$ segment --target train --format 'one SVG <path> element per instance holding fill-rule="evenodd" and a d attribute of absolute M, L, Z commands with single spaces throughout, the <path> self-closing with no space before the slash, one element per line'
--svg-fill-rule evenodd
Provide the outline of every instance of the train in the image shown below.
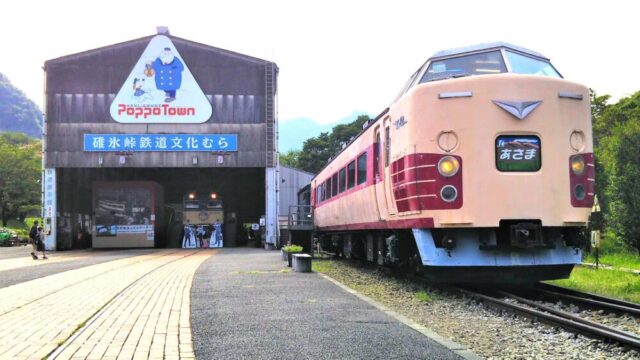
<path fill-rule="evenodd" d="M 384 266 L 403 267 L 415 271 L 436 282 L 491 282 L 524 283 L 569 277 L 574 265 L 580 263 L 586 239 L 586 230 L 595 194 L 595 178 L 589 90 L 586 86 L 566 80 L 545 55 L 516 45 L 500 42 L 441 51 L 433 55 L 413 73 L 393 102 L 376 117 L 365 123 L 362 130 L 311 179 L 311 199 L 315 232 L 322 248 L 348 258 L 357 258 Z"/>

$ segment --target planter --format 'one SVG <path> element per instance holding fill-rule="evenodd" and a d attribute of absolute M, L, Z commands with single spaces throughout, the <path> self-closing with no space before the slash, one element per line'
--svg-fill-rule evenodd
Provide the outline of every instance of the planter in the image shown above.
<path fill-rule="evenodd" d="M 287 255 L 288 255 L 287 259 L 288 263 L 288 267 L 292 267 L 292 262 L 293 254 L 297 254 L 302 252 L 288 252 Z"/>

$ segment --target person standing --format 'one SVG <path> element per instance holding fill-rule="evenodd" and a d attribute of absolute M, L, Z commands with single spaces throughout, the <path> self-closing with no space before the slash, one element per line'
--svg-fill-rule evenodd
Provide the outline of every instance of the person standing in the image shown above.
<path fill-rule="evenodd" d="M 37 230 L 37 234 L 35 238 L 37 250 L 42 252 L 43 260 L 49 259 L 46 255 L 45 251 L 44 236 L 45 238 L 44 232 L 42 227 L 38 227 Z M 37 256 L 36 254 L 36 258 L 37 260 Z"/>
<path fill-rule="evenodd" d="M 36 241 L 36 237 L 38 234 L 38 226 L 39 222 L 36 220 L 30 230 L 29 234 L 30 242 L 32 246 L 32 250 L 31 255 L 34 260 L 38 260 L 38 258 L 36 254 L 38 250 L 37 247 Z"/>

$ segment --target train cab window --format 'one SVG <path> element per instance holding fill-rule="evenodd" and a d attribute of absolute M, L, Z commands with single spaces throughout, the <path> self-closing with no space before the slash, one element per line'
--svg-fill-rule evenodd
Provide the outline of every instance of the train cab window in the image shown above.
<path fill-rule="evenodd" d="M 339 192 L 341 193 L 345 191 L 346 189 L 346 169 L 344 168 L 339 171 Z"/>
<path fill-rule="evenodd" d="M 511 72 L 521 74 L 527 74 L 545 76 L 560 78 L 560 75 L 549 62 L 536 59 L 509 51 L 505 51 L 506 56 L 511 68 Z"/>
<path fill-rule="evenodd" d="M 367 178 L 367 153 L 364 153 L 358 157 L 357 162 L 357 183 L 358 185 L 366 182 Z"/>
<path fill-rule="evenodd" d="M 385 129 L 385 167 L 388 167 L 389 165 L 390 149 L 390 128 L 387 126 Z"/>
<path fill-rule="evenodd" d="M 374 165 L 373 163 L 374 171 L 374 175 L 376 178 L 379 177 L 380 173 L 380 148 L 381 144 L 380 139 L 380 134 L 378 131 L 376 134 L 376 141 L 374 145 Z"/>
<path fill-rule="evenodd" d="M 347 188 L 351 189 L 355 186 L 356 178 L 355 180 L 356 170 L 355 161 L 353 161 L 348 164 L 347 169 Z"/>
<path fill-rule="evenodd" d="M 185 203 L 185 208 L 188 209 L 199 209 L 200 207 L 199 200 L 186 200 Z"/>
<path fill-rule="evenodd" d="M 489 51 L 491 52 L 480 53 L 443 59 L 431 62 L 427 70 L 424 74 L 420 82 L 421 83 L 452 78 L 474 75 L 482 75 L 500 73 L 505 73 L 507 70 L 500 51 Z"/>
<path fill-rule="evenodd" d="M 331 193 L 332 191 L 332 196 L 336 196 L 338 193 L 338 173 L 334 173 L 336 174 L 333 174 L 331 184 L 332 184 L 332 188 Z"/>

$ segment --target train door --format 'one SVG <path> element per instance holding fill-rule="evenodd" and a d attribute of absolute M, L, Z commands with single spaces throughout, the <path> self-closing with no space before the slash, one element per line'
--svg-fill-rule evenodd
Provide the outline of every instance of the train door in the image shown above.
<path fill-rule="evenodd" d="M 376 206 L 379 220 L 386 219 L 386 214 L 384 194 L 384 184 L 382 167 L 383 169 L 382 154 L 382 142 L 380 126 L 377 126 L 374 131 L 374 147 L 373 166 L 374 188 L 374 193 L 376 200 Z"/>
<path fill-rule="evenodd" d="M 384 130 L 384 138 L 383 142 L 384 156 L 383 154 L 384 162 L 384 168 L 383 166 L 384 174 L 384 190 L 387 212 L 388 210 L 389 215 L 394 215 L 396 214 L 392 191 L 391 171 L 392 167 L 390 166 L 391 160 L 390 161 L 391 151 L 391 139 L 390 128 L 391 124 L 390 117 L 387 116 L 384 120 L 383 124 Z"/>

